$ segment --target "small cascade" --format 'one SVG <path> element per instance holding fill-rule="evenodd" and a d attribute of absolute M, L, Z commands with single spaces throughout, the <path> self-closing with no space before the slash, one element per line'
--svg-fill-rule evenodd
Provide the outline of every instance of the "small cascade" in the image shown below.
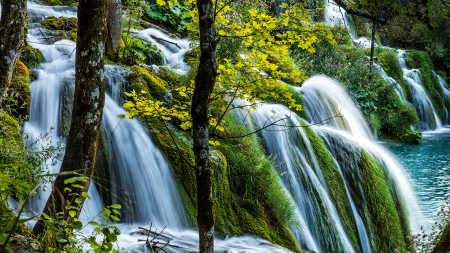
<path fill-rule="evenodd" d="M 189 43 L 187 39 L 181 39 L 170 37 L 166 34 L 157 29 L 153 28 L 150 28 L 145 30 L 137 32 L 137 36 L 145 40 L 150 42 L 155 45 L 160 50 L 163 55 L 166 62 L 165 64 L 168 64 L 171 69 L 181 74 L 185 74 L 188 69 L 189 71 L 189 65 L 184 62 L 184 56 L 189 48 Z"/>
<path fill-rule="evenodd" d="M 305 81 L 301 88 L 295 88 L 303 94 L 310 122 L 311 125 L 319 124 L 320 125 L 329 125 L 335 128 L 345 130 L 359 137 L 371 140 L 373 140 L 372 134 L 370 129 L 359 109 L 355 107 L 355 102 L 342 87 L 338 82 L 325 76 L 315 76 Z"/>
<path fill-rule="evenodd" d="M 437 75 L 433 70 L 433 72 L 437 77 L 442 90 L 442 94 L 444 101 L 444 112 L 445 114 L 444 125 L 450 125 L 450 117 L 449 113 L 450 107 L 450 89 L 449 91 L 446 87 L 446 82 L 444 78 L 439 75 Z"/>
<path fill-rule="evenodd" d="M 406 97 L 404 93 L 403 89 L 399 83 L 393 78 L 387 75 L 387 74 L 381 66 L 376 63 L 375 62 L 373 66 L 378 70 L 382 77 L 388 84 L 394 88 L 400 99 L 404 104 L 406 101 Z"/>
<path fill-rule="evenodd" d="M 326 3 L 325 12 L 325 23 L 328 25 L 341 25 L 346 27 L 349 32 L 350 37 L 355 45 L 361 48 L 371 48 L 371 40 L 365 37 L 358 37 L 354 29 L 350 24 L 348 19 L 346 15 L 347 15 L 346 11 L 338 6 L 333 0 L 326 0 L 325 5 Z"/>
<path fill-rule="evenodd" d="M 412 89 L 412 102 L 416 109 L 419 117 L 420 123 L 420 128 L 425 131 L 433 130 L 442 127 L 442 124 L 430 99 L 425 89 L 421 84 L 421 80 L 420 71 L 417 69 L 408 69 L 404 57 L 406 51 L 399 49 L 397 55 L 401 65 L 403 69 L 403 77 L 406 82 L 409 83 Z"/>

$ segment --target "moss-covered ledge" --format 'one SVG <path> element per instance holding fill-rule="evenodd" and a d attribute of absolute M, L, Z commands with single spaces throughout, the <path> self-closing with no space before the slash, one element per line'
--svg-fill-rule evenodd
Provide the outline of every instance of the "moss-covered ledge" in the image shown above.
<path fill-rule="evenodd" d="M 218 146 L 211 150 L 211 166 L 213 170 L 215 209 L 216 207 L 216 223 L 215 227 L 217 236 L 252 234 L 297 252 L 301 252 L 288 228 L 289 212 L 289 202 L 281 186 L 272 164 L 257 141 L 256 136 L 241 139 L 224 141 Z M 194 167 L 194 157 L 192 149 L 192 141 L 190 135 L 169 124 L 165 124 L 157 119 L 153 119 L 148 122 L 153 140 L 163 153 L 173 168 L 179 183 L 179 191 L 182 198 L 191 224 L 195 226 L 196 222 L 196 183 Z M 226 129 L 231 132 L 238 130 L 239 124 L 229 115 L 226 119 Z M 250 176 L 254 180 L 248 180 Z"/>

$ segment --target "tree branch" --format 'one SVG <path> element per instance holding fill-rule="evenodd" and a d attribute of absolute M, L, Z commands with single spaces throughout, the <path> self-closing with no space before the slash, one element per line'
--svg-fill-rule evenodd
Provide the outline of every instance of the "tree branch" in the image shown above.
<path fill-rule="evenodd" d="M 381 24 L 386 24 L 388 19 L 389 18 L 385 16 L 380 13 L 374 14 L 366 12 L 363 11 L 352 7 L 349 5 L 343 0 L 334 0 L 336 4 L 345 10 L 348 14 L 352 14 L 370 19 L 370 20 L 375 21 Z"/>

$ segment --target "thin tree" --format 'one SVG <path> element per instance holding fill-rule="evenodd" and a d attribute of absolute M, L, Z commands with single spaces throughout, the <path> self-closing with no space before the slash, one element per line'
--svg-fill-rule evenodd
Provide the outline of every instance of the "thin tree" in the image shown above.
<path fill-rule="evenodd" d="M 89 187 L 90 181 L 93 175 L 95 159 L 101 127 L 101 123 L 105 98 L 104 67 L 104 62 L 106 35 L 107 5 L 108 0 L 79 0 L 78 15 L 78 25 L 75 82 L 76 82 L 71 125 L 67 142 L 66 151 L 61 168 L 61 172 L 78 170 L 80 174 L 88 178 L 87 182 L 84 183 L 84 189 L 74 188 L 71 193 L 77 193 L 77 197 L 81 197 L 83 192 L 87 191 Z M 43 212 L 51 216 L 59 212 L 67 213 L 65 209 L 65 200 L 74 203 L 75 195 L 69 195 L 69 192 L 63 190 L 67 185 L 63 182 L 72 175 L 57 176 L 53 185 L 51 194 Z M 43 233 L 45 225 L 40 219 L 32 230 L 36 234 Z M 77 217 L 81 211 L 82 203 L 80 203 L 77 214 Z"/>
<path fill-rule="evenodd" d="M 214 231 L 215 215 L 214 210 L 212 174 L 209 155 L 209 116 L 208 118 L 210 99 L 214 87 L 217 74 L 216 50 L 213 5 L 211 0 L 197 0 L 200 35 L 200 50 L 201 54 L 197 74 L 195 78 L 195 86 L 192 101 L 191 115 L 193 126 L 193 139 L 194 143 L 193 148 L 195 161 L 197 188 L 198 214 L 197 219 L 199 231 L 199 248 L 201 253 L 214 252 Z"/>
<path fill-rule="evenodd" d="M 27 0 L 2 0 L 0 2 L 2 5 L 0 28 L 0 99 L 5 95 L 10 85 L 14 68 L 16 63 L 19 58 L 24 45 L 25 37 L 26 11 L 27 7 Z"/>

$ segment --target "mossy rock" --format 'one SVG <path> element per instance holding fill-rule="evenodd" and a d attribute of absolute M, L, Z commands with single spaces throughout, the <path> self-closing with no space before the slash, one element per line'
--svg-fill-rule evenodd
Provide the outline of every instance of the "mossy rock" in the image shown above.
<path fill-rule="evenodd" d="M 29 85 L 30 79 L 28 69 L 20 60 L 18 60 L 15 67 L 7 96 L 1 101 L 3 109 L 7 108 L 10 113 L 15 117 L 20 118 L 26 118 L 29 114 L 31 98 L 31 93 Z"/>
<path fill-rule="evenodd" d="M 75 77 L 74 76 L 64 79 L 61 90 L 61 99 L 59 121 L 58 127 L 59 125 L 58 133 L 64 137 L 68 137 L 71 123 L 72 115 L 72 110 L 74 98 L 75 86 Z"/>
<path fill-rule="evenodd" d="M 97 151 L 96 154 L 94 172 L 94 176 L 93 180 L 97 186 L 97 188 L 103 201 L 103 205 L 109 205 L 113 204 L 111 196 L 111 185 L 109 165 L 109 155 L 104 129 L 100 133 Z"/>
<path fill-rule="evenodd" d="M 285 221 L 280 216 L 280 209 L 285 209 L 289 203 L 274 171 L 270 161 L 266 156 L 254 136 L 245 140 L 234 140 L 226 143 L 222 143 L 217 147 L 211 150 L 211 166 L 213 174 L 216 221 L 215 229 L 218 236 L 232 235 L 253 234 L 298 252 L 301 252 L 293 237 L 287 228 Z M 195 164 L 192 148 L 192 140 L 189 134 L 176 128 L 170 124 L 166 124 L 154 118 L 148 120 L 154 142 L 158 146 L 172 166 L 178 179 L 180 193 L 191 224 L 196 225 L 197 212 Z M 239 124 L 230 116 L 226 116 L 224 120 L 230 124 L 226 129 L 237 131 Z M 242 192 L 239 184 L 248 184 L 249 188 L 248 192 Z M 248 174 L 256 180 L 251 182 L 246 181 Z M 260 188 L 261 183 L 266 187 Z"/>
<path fill-rule="evenodd" d="M 369 227 L 373 234 L 371 239 L 372 245 L 372 249 L 377 252 L 393 252 L 396 248 L 406 249 L 407 242 L 406 236 L 410 236 L 409 225 L 404 223 L 408 219 L 401 216 L 405 213 L 399 205 L 395 190 L 391 188 L 391 180 L 385 166 L 376 160 L 366 151 L 362 151 L 359 166 L 363 182 L 363 187 L 365 195 L 365 201 L 369 212 L 368 214 L 371 224 Z"/>
<path fill-rule="evenodd" d="M 77 22 L 77 18 L 71 17 L 57 17 L 51 16 L 49 17 L 48 17 L 41 23 L 43 27 L 49 30 L 56 31 L 57 36 L 56 40 L 66 39 L 70 39 L 74 41 L 76 41 L 77 37 L 77 28 L 78 24 Z"/>
<path fill-rule="evenodd" d="M 450 248 L 450 222 L 448 222 L 443 230 L 441 235 L 435 246 L 432 251 L 432 253 L 448 253 Z"/>
<path fill-rule="evenodd" d="M 29 69 L 31 69 L 35 68 L 44 61 L 44 57 L 42 53 L 39 49 L 35 48 L 34 48 L 27 43 L 25 47 L 23 49 L 21 54 L 20 59 Z"/>
<path fill-rule="evenodd" d="M 136 65 L 131 67 L 131 74 L 129 75 L 129 79 L 130 87 L 127 87 L 127 90 L 130 91 L 134 90 L 138 93 L 144 91 L 148 94 L 153 98 L 160 101 L 163 101 L 165 96 L 168 91 L 168 86 L 167 82 L 158 77 L 145 68 L 141 66 Z"/>
<path fill-rule="evenodd" d="M 330 152 L 328 150 L 323 140 L 315 133 L 311 127 L 305 127 L 304 132 L 309 140 L 322 172 L 323 177 L 324 175 L 324 181 L 329 194 L 339 214 L 339 216 L 352 243 L 356 250 L 360 251 L 359 242 L 356 225 L 353 215 L 343 179 L 343 175 L 339 171 Z M 309 161 L 310 164 L 313 164 L 313 161 Z M 302 150 L 307 150 L 306 146 Z"/>
<path fill-rule="evenodd" d="M 24 148 L 22 140 L 21 129 L 16 119 L 2 110 L 0 110 L 0 164 L 5 164 L 14 163 L 19 160 L 23 160 L 23 156 Z"/>
<path fill-rule="evenodd" d="M 11 181 L 11 183 L 7 189 L 0 189 L 0 193 L 6 191 L 8 195 L 10 194 L 18 198 L 22 202 L 27 200 L 32 181 L 33 182 L 35 173 L 30 166 L 25 160 L 25 150 L 22 138 L 21 129 L 16 119 L 2 110 L 0 110 L 0 166 L 2 173 L 3 180 Z M 0 203 L 1 199 L 5 196 L 0 196 Z"/>

